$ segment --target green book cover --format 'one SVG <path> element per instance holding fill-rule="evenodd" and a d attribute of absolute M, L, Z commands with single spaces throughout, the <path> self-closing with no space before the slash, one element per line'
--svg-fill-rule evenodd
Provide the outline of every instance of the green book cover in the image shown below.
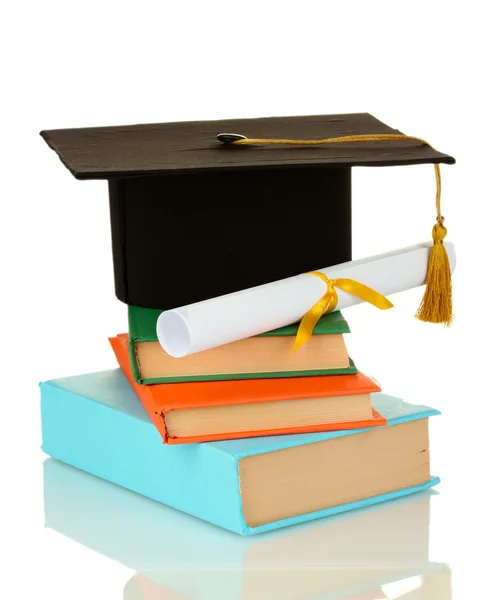
<path fill-rule="evenodd" d="M 157 342 L 156 329 L 156 322 L 162 311 L 158 309 L 152 309 L 128 305 L 128 331 L 130 356 L 133 375 L 138 383 L 150 384 L 192 381 L 202 381 L 240 379 L 277 378 L 284 377 L 347 374 L 358 372 L 354 363 L 350 358 L 350 366 L 343 369 L 317 370 L 294 372 L 289 371 L 281 372 L 271 372 L 243 374 L 220 374 L 209 376 L 194 375 L 176 378 L 170 377 L 155 378 L 142 380 L 137 361 L 135 346 L 136 342 Z M 339 310 L 320 318 L 313 332 L 314 335 L 342 334 L 351 333 L 347 322 Z M 270 336 L 295 336 L 300 323 L 296 323 L 261 334 L 255 337 Z"/>

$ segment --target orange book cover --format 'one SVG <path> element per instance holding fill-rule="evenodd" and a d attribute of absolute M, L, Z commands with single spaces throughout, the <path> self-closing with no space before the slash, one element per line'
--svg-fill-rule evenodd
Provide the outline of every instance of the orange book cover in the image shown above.
<path fill-rule="evenodd" d="M 297 433 L 308 433 L 335 430 L 354 429 L 386 425 L 386 419 L 375 411 L 372 420 L 285 428 L 177 438 L 168 435 L 165 423 L 165 414 L 174 409 L 197 408 L 266 402 L 364 394 L 381 391 L 373 381 L 363 374 L 306 377 L 298 378 L 190 382 L 147 385 L 136 383 L 133 377 L 130 363 L 128 334 L 121 334 L 109 339 L 119 365 L 162 437 L 164 443 L 173 444 L 190 443 Z"/>

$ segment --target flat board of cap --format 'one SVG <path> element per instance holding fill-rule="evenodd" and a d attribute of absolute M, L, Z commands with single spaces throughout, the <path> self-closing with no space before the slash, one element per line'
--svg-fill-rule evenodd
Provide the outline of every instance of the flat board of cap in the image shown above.
<path fill-rule="evenodd" d="M 362 134 L 388 134 L 401 132 L 388 126 L 367 113 L 352 114 L 185 122 L 106 127 L 48 130 L 40 132 L 43 138 L 77 179 L 108 179 L 135 176 L 227 170 L 329 166 L 343 167 L 360 166 L 387 166 L 432 163 L 454 163 L 455 159 L 426 145 L 411 141 L 389 141 L 363 142 L 310 146 L 259 145 L 249 146 L 236 146 L 219 142 L 216 135 L 225 132 L 231 132 L 251 138 L 317 139 Z M 410 131 L 407 135 L 423 135 L 422 131 Z"/>

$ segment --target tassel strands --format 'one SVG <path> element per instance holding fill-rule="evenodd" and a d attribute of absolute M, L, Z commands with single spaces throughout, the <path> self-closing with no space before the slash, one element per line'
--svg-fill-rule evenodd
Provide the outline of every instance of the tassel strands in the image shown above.
<path fill-rule="evenodd" d="M 436 199 L 437 221 L 432 230 L 432 235 L 434 244 L 430 252 L 426 280 L 426 287 L 423 299 L 415 316 L 421 321 L 435 323 L 444 323 L 447 327 L 453 322 L 451 269 L 448 256 L 443 241 L 447 234 L 447 230 L 444 224 L 444 218 L 441 214 L 440 206 L 441 190 L 441 178 L 439 165 L 434 165 L 436 177 Z"/>

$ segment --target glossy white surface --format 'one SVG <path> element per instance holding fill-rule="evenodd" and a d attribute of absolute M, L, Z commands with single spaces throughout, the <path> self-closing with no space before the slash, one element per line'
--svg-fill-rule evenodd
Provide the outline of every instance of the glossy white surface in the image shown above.
<path fill-rule="evenodd" d="M 457 158 L 457 165 L 442 168 L 443 210 L 450 239 L 457 247 L 458 263 L 454 278 L 456 322 L 450 330 L 419 323 L 412 318 L 420 300 L 420 289 L 392 296 L 396 309 L 383 312 L 357 305 L 345 313 L 353 330 L 346 343 L 359 368 L 379 381 L 386 393 L 440 408 L 443 416 L 433 419 L 431 434 L 433 473 L 441 476 L 440 495 L 432 499 L 429 560 L 452 567 L 454 600 L 486 597 L 488 586 L 489 505 L 487 491 L 490 423 L 488 281 L 490 204 L 488 200 L 488 57 L 490 53 L 485 3 L 414 0 L 409 3 L 388 2 L 262 1 L 144 2 L 29 0 L 2 6 L 0 46 L 2 53 L 2 191 L 0 204 L 1 368 L 0 468 L 2 473 L 0 503 L 1 597 L 23 600 L 36 597 L 54 600 L 117 600 L 138 597 L 140 582 L 136 570 L 44 525 L 43 476 L 37 382 L 116 366 L 106 338 L 126 329 L 126 309 L 114 296 L 107 183 L 75 181 L 37 134 L 40 129 L 180 120 L 308 114 L 367 112 L 406 133 L 420 136 Z M 353 243 L 354 259 L 389 251 L 428 239 L 434 220 L 434 184 L 432 167 L 355 169 L 353 173 Z M 308 227 L 308 219 L 324 218 L 328 236 L 328 209 L 321 197 L 298 199 L 298 226 Z M 101 541 L 111 537 L 110 523 L 99 523 L 97 534 Z M 184 581 L 197 585 L 204 575 L 184 569 Z M 298 549 L 306 562 L 315 557 L 308 545 Z M 174 541 L 162 535 L 161 543 L 170 548 Z M 430 600 L 447 600 L 436 592 Z M 206 577 L 224 577 L 206 570 Z"/>
<path fill-rule="evenodd" d="M 430 561 L 430 536 L 431 508 L 438 497 L 436 492 L 430 491 L 338 517 L 249 538 L 234 535 L 48 458 L 44 464 L 45 528 L 136 571 L 124 587 L 124 598 L 180 597 L 209 599 L 268 598 L 384 598 L 396 598 L 395 593 L 414 593 L 414 598 L 431 598 L 429 593 L 438 590 L 440 600 L 451 600 L 451 573 L 446 564 Z"/>

